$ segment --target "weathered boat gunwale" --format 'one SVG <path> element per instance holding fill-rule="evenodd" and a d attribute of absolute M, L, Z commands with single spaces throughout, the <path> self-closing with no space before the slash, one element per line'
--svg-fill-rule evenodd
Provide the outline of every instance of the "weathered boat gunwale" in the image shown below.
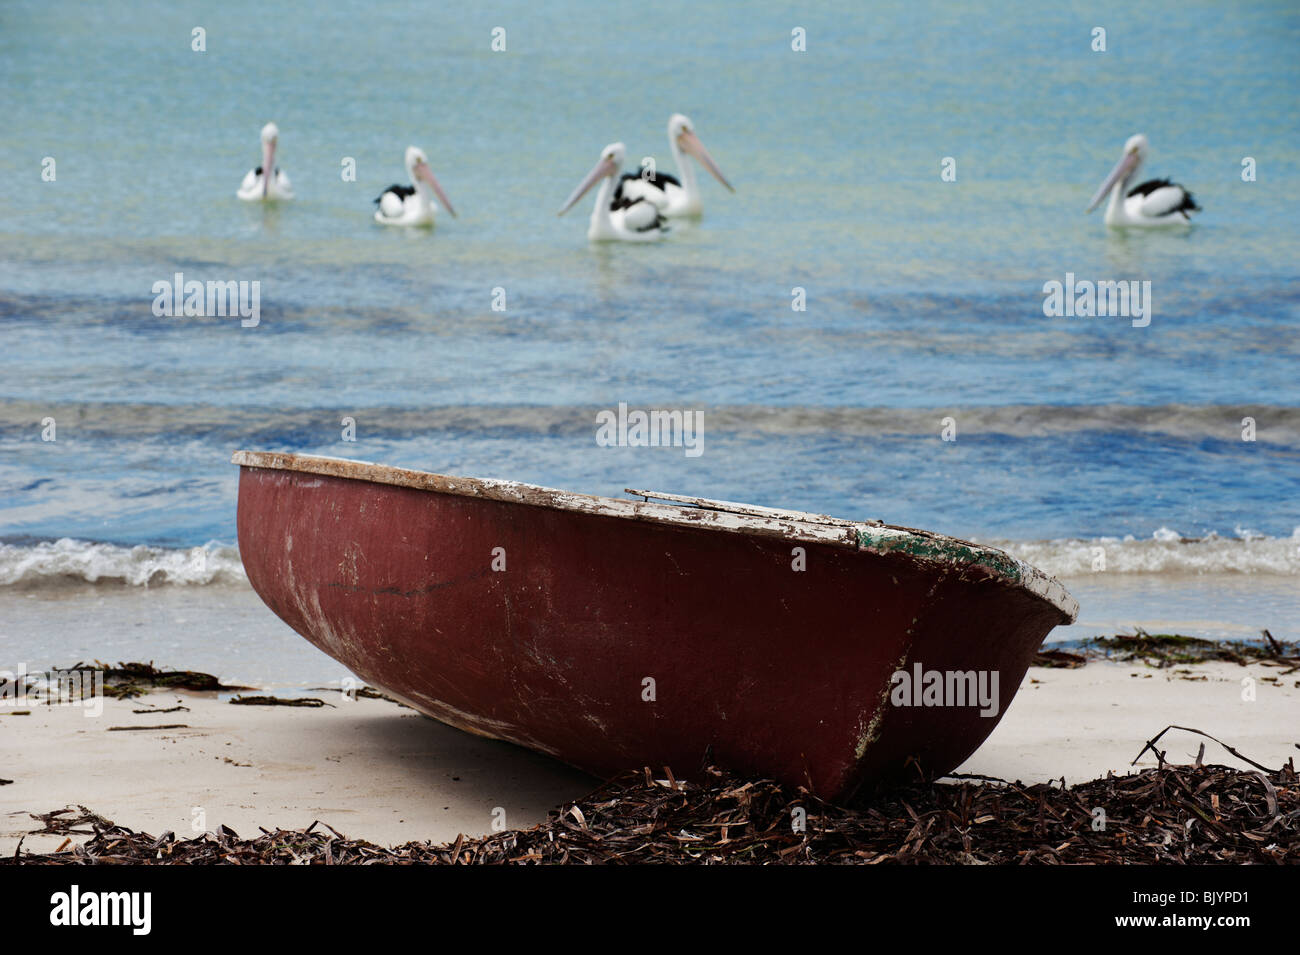
<path fill-rule="evenodd" d="M 651 499 L 721 511 L 759 517 L 793 520 L 845 527 L 866 523 L 879 526 L 883 525 L 883 521 L 852 521 L 818 513 L 800 512 L 735 502 L 680 495 L 664 492 L 626 488 L 624 492 L 647 500 Z"/>
<path fill-rule="evenodd" d="M 796 543 L 820 544 L 881 555 L 904 555 L 910 560 L 952 571 L 982 573 L 1009 586 L 1020 588 L 1053 605 L 1068 624 L 1077 618 L 1078 604 L 1058 580 L 1000 550 L 936 533 L 875 522 L 853 522 L 825 516 L 744 505 L 746 511 L 718 510 L 696 504 L 667 504 L 602 497 L 507 480 L 457 477 L 342 458 L 303 454 L 239 450 L 232 455 L 232 463 L 242 467 L 291 471 L 594 515 L 782 539 Z"/>

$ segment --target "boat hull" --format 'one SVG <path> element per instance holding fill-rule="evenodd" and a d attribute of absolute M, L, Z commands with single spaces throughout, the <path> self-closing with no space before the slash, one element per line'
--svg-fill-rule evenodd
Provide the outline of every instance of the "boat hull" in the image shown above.
<path fill-rule="evenodd" d="M 527 493 L 487 495 L 372 481 L 365 465 L 303 469 L 245 466 L 240 477 L 238 524 L 240 551 L 249 579 L 265 603 L 297 632 L 365 680 L 451 726 L 529 747 L 601 776 L 647 765 L 687 776 L 709 761 L 805 787 L 826 799 L 843 800 L 866 781 L 950 772 L 978 747 L 1010 704 L 1036 648 L 1069 613 L 984 563 L 953 564 L 917 556 L 913 548 L 864 548 L 859 526 L 753 532 L 746 519 L 699 524 L 654 519 L 653 512 L 633 519 L 596 508 L 531 502 Z M 977 705 L 898 705 L 898 670 L 912 674 L 921 671 L 996 673 L 996 712 Z"/>

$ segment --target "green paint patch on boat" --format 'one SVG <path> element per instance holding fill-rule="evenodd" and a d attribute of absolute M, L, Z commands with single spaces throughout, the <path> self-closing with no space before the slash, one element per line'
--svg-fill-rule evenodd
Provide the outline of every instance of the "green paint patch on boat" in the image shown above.
<path fill-rule="evenodd" d="M 885 553 L 901 553 L 924 560 L 987 568 L 997 574 L 1013 581 L 1020 581 L 1023 573 L 1022 564 L 1014 558 L 999 551 L 978 547 L 952 539 L 934 539 L 915 534 L 883 534 L 871 528 L 861 527 L 856 531 L 859 548 Z"/>

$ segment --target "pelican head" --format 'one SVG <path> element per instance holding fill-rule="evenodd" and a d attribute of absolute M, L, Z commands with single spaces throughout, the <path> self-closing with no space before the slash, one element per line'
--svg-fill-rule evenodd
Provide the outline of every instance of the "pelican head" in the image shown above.
<path fill-rule="evenodd" d="M 557 214 L 562 215 L 581 199 L 596 183 L 603 179 L 617 175 L 621 169 L 625 159 L 626 149 L 623 143 L 616 142 L 605 146 L 596 164 L 571 194 Z"/>
<path fill-rule="evenodd" d="M 407 171 L 414 177 L 414 171 L 417 165 L 422 163 L 426 165 L 428 162 L 427 157 L 423 150 L 413 145 L 407 147 L 404 160 Z"/>
<path fill-rule="evenodd" d="M 735 191 L 695 133 L 691 120 L 683 114 L 677 113 L 671 116 L 668 123 L 668 134 L 670 141 L 684 152 L 692 156 L 698 161 L 726 188 L 731 192 Z"/>
<path fill-rule="evenodd" d="M 278 143 L 279 130 L 274 122 L 269 122 L 262 128 L 260 136 L 262 147 L 262 195 L 263 199 L 267 198 L 271 181 L 275 173 L 274 159 Z"/>
<path fill-rule="evenodd" d="M 412 145 L 407 148 L 405 155 L 405 165 L 412 182 L 418 189 L 422 184 L 431 187 L 441 203 L 454 218 L 458 216 L 438 181 L 432 172 L 425 153 L 416 146 Z"/>
<path fill-rule="evenodd" d="M 1098 189 L 1085 212 L 1089 213 L 1095 209 L 1115 185 L 1127 182 L 1135 173 L 1145 160 L 1148 152 L 1148 141 L 1145 135 L 1140 133 L 1130 137 L 1126 142 L 1121 157 Z"/>

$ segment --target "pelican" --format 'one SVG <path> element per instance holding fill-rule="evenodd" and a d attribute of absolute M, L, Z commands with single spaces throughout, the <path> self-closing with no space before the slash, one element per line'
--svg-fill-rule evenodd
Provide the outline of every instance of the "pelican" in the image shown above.
<path fill-rule="evenodd" d="M 1110 197 L 1104 217 L 1105 225 L 1115 228 L 1185 226 L 1191 222 L 1189 212 L 1201 210 L 1189 192 L 1182 186 L 1167 179 L 1150 179 L 1124 192 L 1146 158 L 1148 143 L 1145 135 L 1137 134 L 1127 140 L 1122 156 L 1093 197 L 1086 211 L 1088 214 L 1099 205 L 1109 191 Z"/>
<path fill-rule="evenodd" d="M 289 179 L 285 173 L 274 165 L 275 156 L 278 143 L 278 128 L 273 122 L 269 122 L 261 129 L 262 164 L 246 173 L 237 192 L 238 199 L 249 201 L 286 200 L 294 198 Z"/>
<path fill-rule="evenodd" d="M 373 201 L 379 206 L 374 215 L 375 221 L 381 224 L 405 226 L 433 226 L 435 219 L 435 207 L 430 188 L 451 215 L 456 218 L 455 211 L 429 166 L 425 152 L 414 146 L 408 146 L 405 156 L 405 165 L 413 185 L 405 186 L 397 184 L 392 185 Z"/>
<path fill-rule="evenodd" d="M 653 203 L 664 217 L 699 217 L 702 213 L 702 204 L 694 167 L 684 158 L 684 153 L 693 157 L 731 192 L 735 191 L 696 135 L 691 120 L 679 112 L 670 117 L 667 128 L 669 147 L 681 179 L 655 170 L 651 175 L 647 169 L 640 174 L 627 173 L 622 176 L 614 199 L 645 199 Z"/>
<path fill-rule="evenodd" d="M 599 181 L 600 185 L 591 217 L 587 235 L 590 241 L 654 241 L 662 238 L 667 231 L 666 223 L 656 206 L 647 199 L 625 197 L 619 200 L 612 197 L 614 190 L 614 177 L 618 175 L 625 157 L 625 146 L 621 142 L 606 145 L 597 163 L 570 195 L 557 215 L 562 215 L 575 204 Z"/>

